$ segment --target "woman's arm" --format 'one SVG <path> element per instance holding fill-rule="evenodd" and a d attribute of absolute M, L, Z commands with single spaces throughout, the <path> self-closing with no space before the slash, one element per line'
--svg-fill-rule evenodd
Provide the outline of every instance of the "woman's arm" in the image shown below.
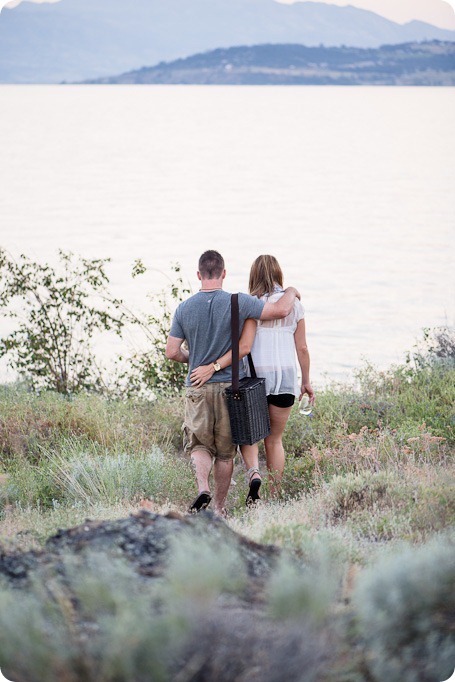
<path fill-rule="evenodd" d="M 301 319 L 298 323 L 294 336 L 296 351 L 302 375 L 302 379 L 301 390 L 299 400 L 302 398 L 303 394 L 308 394 L 310 403 L 313 404 L 315 400 L 314 390 L 311 385 L 309 373 L 310 371 L 310 358 L 306 340 L 305 320 Z"/>
<path fill-rule="evenodd" d="M 250 319 L 246 319 L 239 342 L 239 357 L 242 358 L 248 354 L 251 350 L 256 332 L 257 326 L 256 320 Z M 190 377 L 192 385 L 201 386 L 211 378 L 215 372 L 214 363 L 200 366 L 192 371 Z M 222 370 L 231 365 L 232 361 L 232 351 L 230 350 L 216 361 L 220 366 Z"/>
<path fill-rule="evenodd" d="M 288 287 L 280 298 L 274 303 L 266 302 L 259 320 L 271 320 L 282 319 L 288 316 L 292 312 L 296 298 L 300 299 L 301 297 L 299 291 L 293 287 Z"/>

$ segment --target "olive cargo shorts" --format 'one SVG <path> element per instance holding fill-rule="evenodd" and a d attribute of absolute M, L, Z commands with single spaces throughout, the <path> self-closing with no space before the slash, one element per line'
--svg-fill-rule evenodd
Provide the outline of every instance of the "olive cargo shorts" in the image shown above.
<path fill-rule="evenodd" d="M 199 388 L 187 387 L 185 401 L 185 419 L 183 427 L 184 434 L 183 441 L 185 454 L 191 455 L 194 450 L 205 450 L 213 457 L 223 460 L 232 460 L 237 453 L 237 445 L 233 444 L 226 398 L 224 392 L 226 387 L 232 384 L 224 382 L 208 383 Z"/>

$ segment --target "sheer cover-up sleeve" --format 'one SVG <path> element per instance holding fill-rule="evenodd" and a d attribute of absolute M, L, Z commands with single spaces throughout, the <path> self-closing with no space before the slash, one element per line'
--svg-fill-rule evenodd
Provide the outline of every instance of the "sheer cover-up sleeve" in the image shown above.
<path fill-rule="evenodd" d="M 300 391 L 297 369 L 297 360 L 295 346 L 294 335 L 298 322 L 304 318 L 304 309 L 300 301 L 296 300 L 292 311 L 286 318 L 268 321 L 258 321 L 257 331 L 252 350 L 252 355 L 257 375 L 266 379 L 266 389 L 267 395 L 289 394 L 298 395 Z M 284 294 L 283 290 L 277 288 L 274 293 L 262 299 L 274 303 Z"/>

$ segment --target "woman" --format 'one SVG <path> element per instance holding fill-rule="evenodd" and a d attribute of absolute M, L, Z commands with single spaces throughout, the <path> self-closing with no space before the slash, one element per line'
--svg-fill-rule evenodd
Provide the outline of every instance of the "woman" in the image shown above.
<path fill-rule="evenodd" d="M 310 360 L 306 340 L 304 311 L 300 301 L 296 300 L 292 312 L 284 319 L 269 321 L 246 320 L 240 340 L 240 357 L 244 357 L 251 351 L 257 375 L 266 379 L 266 389 L 271 425 L 271 434 L 264 440 L 266 459 L 270 480 L 270 489 L 273 496 L 279 493 L 285 462 L 285 455 L 282 440 L 283 433 L 297 395 L 301 399 L 304 393 L 308 394 L 310 403 L 314 404 L 314 395 L 309 376 Z M 270 255 L 261 255 L 254 262 L 251 269 L 249 281 L 249 293 L 265 301 L 276 302 L 283 294 L 283 273 L 275 257 Z M 258 464 L 258 444 L 241 447 L 242 455 L 249 475 L 249 492 L 246 501 L 247 505 L 253 503 L 258 499 L 261 480 Z M 214 365 L 205 365 L 194 370 L 191 375 L 191 382 L 201 385 L 215 372 Z M 231 351 L 215 362 L 224 367 L 231 364 Z M 296 353 L 302 376 L 300 384 L 297 376 Z"/>

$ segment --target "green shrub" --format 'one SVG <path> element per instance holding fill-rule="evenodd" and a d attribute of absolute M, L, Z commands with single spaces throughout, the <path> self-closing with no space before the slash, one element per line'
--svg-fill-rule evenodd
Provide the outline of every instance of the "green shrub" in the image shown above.
<path fill-rule="evenodd" d="M 120 336 L 125 322 L 125 316 L 121 309 L 122 302 L 112 297 L 108 289 L 109 279 L 106 273 L 106 266 L 110 259 L 87 259 L 59 250 L 59 265 L 56 269 L 50 265 L 33 262 L 23 254 L 16 260 L 0 247 L 0 307 L 5 315 L 14 321 L 14 330 L 0 341 L 0 358 L 6 356 L 10 366 L 29 382 L 34 390 L 51 389 L 64 394 L 69 394 L 86 390 L 102 390 L 103 382 L 93 348 L 93 338 L 96 333 L 111 331 Z"/>
<path fill-rule="evenodd" d="M 314 553 L 309 563 L 303 568 L 285 554 L 281 559 L 267 587 L 268 610 L 272 618 L 283 620 L 288 619 L 313 621 L 320 624 L 328 620 L 331 605 L 335 600 L 341 581 L 341 565 L 335 561 L 334 555 L 326 548 L 313 542 Z"/>
<path fill-rule="evenodd" d="M 307 621 L 276 623 L 264 617 L 251 605 L 244 609 L 213 608 L 198 617 L 197 627 L 193 628 L 187 644 L 184 649 L 175 674 L 170 676 L 169 682 L 177 682 L 183 679 L 189 679 L 195 682 L 230 682 L 244 680 L 260 680 L 264 682 L 312 682 L 323 680 L 332 654 L 331 644 L 326 633 L 313 627 Z"/>
<path fill-rule="evenodd" d="M 455 608 L 455 549 L 454 538 L 444 537 L 435 540 L 420 548 L 405 548 L 400 553 L 381 558 L 375 566 L 366 571 L 359 579 L 355 594 L 355 603 L 358 615 L 358 624 L 367 648 L 366 662 L 375 680 L 395 682 L 436 682 L 447 679 L 453 671 L 455 658 L 455 634 L 453 628 Z"/>
<path fill-rule="evenodd" d="M 397 431 L 397 444 L 405 444 L 407 438 L 413 437 L 422 428 L 431 435 L 445 438 L 449 444 L 455 444 L 455 360 L 453 350 L 455 346 L 455 332 L 446 327 L 432 332 L 426 331 L 423 346 L 418 352 L 409 356 L 407 363 L 393 367 L 386 371 L 379 371 L 368 363 L 356 373 L 356 385 L 332 384 L 317 393 L 315 406 L 311 416 L 300 416 L 297 406 L 293 409 L 283 439 L 286 452 L 301 456 L 313 447 L 337 447 L 342 439 L 353 433 L 358 433 L 363 429 L 373 430 L 392 429 Z"/>
<path fill-rule="evenodd" d="M 455 444 L 455 362 L 453 357 L 442 359 L 429 353 L 420 354 L 420 359 L 409 360 L 408 364 L 394 367 L 387 371 L 377 371 L 370 364 L 357 373 L 361 393 L 367 401 L 386 401 L 387 408 L 381 420 L 390 427 L 403 431 L 405 425 L 412 430 L 425 425 L 431 435 L 445 437 L 450 444 Z M 451 337 L 455 344 L 455 335 L 452 331 Z M 404 432 L 405 437 L 411 437 L 412 433 L 408 435 Z"/>
<path fill-rule="evenodd" d="M 315 462 L 310 453 L 306 453 L 299 457 L 287 456 L 282 481 L 282 496 L 287 499 L 299 497 L 303 493 L 311 489 L 314 481 L 315 471 Z"/>
<path fill-rule="evenodd" d="M 128 357 L 118 356 L 116 363 L 116 367 L 109 383 L 109 394 L 124 398 L 146 398 L 152 396 L 178 396 L 183 389 L 188 370 L 188 364 L 175 362 L 166 358 L 165 351 L 174 309 L 192 293 L 189 284 L 185 284 L 180 273 L 180 265 L 176 263 L 171 266 L 171 277 L 162 272 L 170 282 L 158 295 L 148 295 L 154 312 L 147 314 L 126 309 L 129 325 L 136 330 L 132 336 L 136 341 L 136 346 Z M 145 274 L 148 269 L 140 258 L 133 263 L 132 278 Z M 141 338 L 140 347 L 136 347 Z"/>
<path fill-rule="evenodd" d="M 306 682 L 314 682 L 326 666 L 332 653 L 327 643 L 326 618 L 332 583 L 321 575 L 315 585 L 316 573 L 294 571 L 286 560 L 280 565 L 274 578 L 265 588 L 264 597 L 251 600 L 251 590 L 246 592 L 247 602 L 233 602 L 231 595 L 238 593 L 245 598 L 246 577 L 242 568 L 243 563 L 231 547 L 215 542 L 208 543 L 193 535 L 176 545 L 166 579 L 170 596 L 168 603 L 173 603 L 190 615 L 192 625 L 187 642 L 173 669 L 175 676 L 169 679 L 181 680 L 184 671 L 191 671 L 191 679 L 200 682 L 228 682 L 245 679 L 259 679 L 264 682 L 300 682 L 304 670 Z M 261 602 L 264 598 L 269 605 L 268 612 L 264 612 Z"/>
<path fill-rule="evenodd" d="M 216 541 L 193 532 L 179 535 L 172 544 L 168 569 L 166 573 L 166 583 L 165 594 L 169 603 L 173 603 L 180 609 L 186 608 L 189 613 L 203 612 L 205 608 L 213 605 L 217 597 L 223 593 L 239 593 L 246 587 L 247 581 L 246 568 L 236 548 Z"/>
<path fill-rule="evenodd" d="M 0 668 L 7 678 L 16 682 L 61 682 L 63 671 L 71 670 L 75 647 L 70 638 L 63 611 L 49 598 L 43 585 L 35 584 L 32 593 L 20 593 L 20 599 L 16 590 L 0 590 Z M 64 678 L 70 682 L 77 682 L 76 676 L 71 673 Z"/>
<path fill-rule="evenodd" d="M 392 504 L 400 504 L 403 494 L 395 475 L 384 472 L 377 473 L 365 472 L 358 475 L 348 474 L 341 476 L 334 477 L 327 486 L 329 491 L 329 505 L 331 500 L 330 516 L 332 521 L 343 521 L 360 510 L 366 510 L 370 513 L 379 507 Z"/>
<path fill-rule="evenodd" d="M 185 638 L 188 627 L 186 619 L 156 609 L 157 585 L 143 582 L 134 570 L 123 561 L 102 554 L 90 553 L 82 558 L 64 557 L 63 562 L 66 577 L 65 584 L 48 575 L 46 588 L 42 577 L 33 582 L 27 594 L 8 589 L 0 591 L 0 666 L 7 676 L 17 682 L 81 682 L 147 682 L 151 679 L 161 682 L 169 680 L 168 670 Z"/>
<path fill-rule="evenodd" d="M 99 682 L 147 682 L 151 679 L 161 682 L 169 680 L 168 668 L 185 640 L 188 624 L 185 619 L 156 609 L 158 598 L 158 584 L 141 581 L 134 569 L 119 559 L 115 560 L 103 554 L 91 553 L 88 557 L 82 571 L 74 557 L 67 562 L 67 568 L 80 611 L 79 617 L 88 625 L 88 631 L 93 630 L 93 636 L 85 639 L 79 653 L 79 658 L 83 660 L 90 671 L 87 679 Z"/>
<path fill-rule="evenodd" d="M 197 656 L 211 657 L 212 646 L 207 638 L 200 639 L 199 630 L 209 610 L 213 609 L 218 621 L 224 621 L 224 614 L 215 605 L 220 596 L 239 593 L 246 586 L 246 575 L 243 562 L 232 547 L 222 546 L 195 533 L 180 535 L 172 547 L 165 577 L 144 579 L 121 558 L 99 552 L 87 551 L 61 557 L 61 564 L 55 573 L 42 566 L 29 586 L 23 586 L 21 591 L 0 585 L 0 668 L 16 682 L 142 682 L 166 682 L 171 679 L 171 667 L 178 679 L 185 679 L 188 672 L 180 651 L 191 634 L 197 641 Z M 190 668 L 194 663 L 194 648 L 188 651 Z M 235 658 L 235 651 L 229 648 L 229 655 Z"/>
<path fill-rule="evenodd" d="M 390 540 L 398 538 L 420 540 L 430 534 L 450 527 L 455 521 L 455 485 L 452 476 L 442 468 L 417 478 L 418 471 L 410 472 L 407 476 L 396 471 L 366 472 L 335 477 L 324 486 L 323 493 L 325 514 L 329 523 L 344 524 L 358 537 L 378 541 Z"/>

